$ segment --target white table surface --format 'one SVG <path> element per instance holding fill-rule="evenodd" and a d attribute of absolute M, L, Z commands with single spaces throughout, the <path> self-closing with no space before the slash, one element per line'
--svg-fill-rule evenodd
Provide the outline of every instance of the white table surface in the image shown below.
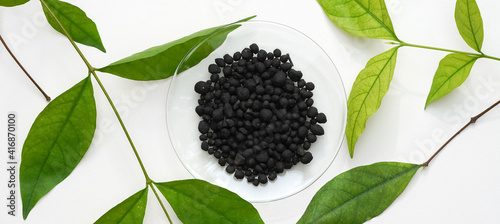
<path fill-rule="evenodd" d="M 354 167 L 384 161 L 422 163 L 445 141 L 473 116 L 500 99 L 500 62 L 480 58 L 476 63 L 467 81 L 453 93 L 423 109 L 434 73 L 445 52 L 403 47 L 399 50 L 394 78 L 380 109 L 367 123 L 367 127 L 357 144 L 354 159 L 350 159 L 345 141 L 333 164 L 321 178 L 305 190 L 291 197 L 274 202 L 254 204 L 265 223 L 295 223 L 300 217 L 315 192 L 325 183 L 340 173 Z M 206 28 L 235 21 L 255 14 L 258 19 L 285 24 L 301 31 L 318 43 L 329 55 L 336 65 L 348 94 L 356 76 L 370 58 L 390 48 L 384 41 L 356 37 L 341 30 L 328 19 L 316 1 L 254 0 L 168 1 L 150 0 L 138 1 L 98 0 L 76 1 L 70 2 L 82 8 L 97 25 L 107 53 L 88 47 L 80 47 L 94 67 L 100 67 L 150 47 L 165 43 Z M 405 191 L 385 212 L 366 223 L 497 223 L 500 218 L 500 179 L 496 173 L 500 168 L 500 107 L 486 115 L 455 139 L 427 168 L 419 170 Z M 95 92 L 98 114 L 96 137 L 84 158 L 70 176 L 39 201 L 25 222 L 22 218 L 20 194 L 17 201 L 18 209 L 16 217 L 7 216 L 7 168 L 6 137 L 1 137 L 0 174 L 0 223 L 92 223 L 110 208 L 144 187 L 143 175 L 119 125 L 101 91 L 96 87 Z M 66 39 L 50 27 L 44 18 L 39 1 L 31 1 L 24 5 L 11 8 L 0 8 L 0 33 L 26 68 L 44 89 L 54 98 L 86 76 L 86 68 Z M 136 82 L 105 74 L 99 75 L 118 107 L 151 177 L 158 182 L 191 178 L 176 156 L 168 139 L 164 113 L 165 101 L 170 79 L 154 82 Z M 431 0 L 411 1 L 386 0 L 386 4 L 398 37 L 405 42 L 473 52 L 459 36 L 454 19 L 455 0 L 435 1 Z M 0 47 L 0 95 L 0 123 L 6 124 L 8 112 L 17 112 L 18 158 L 22 144 L 35 118 L 47 103 L 2 47 Z M 500 56 L 500 13 L 500 3 L 492 0 L 478 1 L 484 23 L 484 37 L 483 52 L 493 56 Z M 168 223 L 157 202 L 150 193 L 144 223 Z M 175 223 L 180 222 L 169 208 Z M 8 131 L 4 127 L 2 136 Z"/>

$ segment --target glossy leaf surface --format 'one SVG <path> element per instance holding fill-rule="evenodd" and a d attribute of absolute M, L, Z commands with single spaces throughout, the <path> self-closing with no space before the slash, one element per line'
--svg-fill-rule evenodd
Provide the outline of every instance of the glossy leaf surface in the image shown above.
<path fill-rule="evenodd" d="M 455 11 L 455 18 L 456 24 L 460 34 L 467 44 L 476 51 L 481 52 L 481 49 L 484 37 L 483 24 L 482 18 L 477 4 L 475 0 L 457 0 Z"/>
<path fill-rule="evenodd" d="M 298 223 L 317 223 L 340 224 L 360 224 L 365 222 L 380 214 L 391 205 L 396 198 L 401 194 L 421 165 L 392 162 L 381 162 L 366 166 L 357 167 L 347 171 L 337 176 L 323 186 L 315 195 L 312 199 L 305 212 Z"/>
<path fill-rule="evenodd" d="M 194 179 L 184 180 L 161 183 L 154 183 L 165 197 L 174 210 L 180 220 L 184 223 L 216 223 L 220 224 L 225 223 L 263 223 L 256 209 L 248 202 L 244 200 L 236 194 L 223 188 L 211 184 L 205 181 Z"/>
<path fill-rule="evenodd" d="M 373 38 L 399 41 L 396 35 L 389 15 L 384 0 L 317 0 L 327 15 L 333 22 L 344 30 L 352 34 L 359 36 Z"/>
<path fill-rule="evenodd" d="M 120 60 L 97 70 L 116 75 L 124 78 L 141 81 L 158 80 L 168 78 L 174 74 L 180 62 L 189 51 L 194 46 L 201 40 L 216 30 L 224 26 L 220 26 L 203 30 L 177 40 L 159 46 L 153 47 Z M 230 24 L 214 38 L 210 41 L 205 43 L 201 48 L 203 50 L 192 56 L 188 67 L 196 65 L 205 58 L 214 50 L 223 43 L 229 33 L 240 26 Z M 256 16 L 252 16 L 236 22 L 248 21 Z"/>
<path fill-rule="evenodd" d="M 430 91 L 427 98 L 425 108 L 432 102 L 446 95 L 459 86 L 466 80 L 470 73 L 471 69 L 478 57 L 457 53 L 451 53 L 444 57 L 440 62 L 437 70 L 433 79 Z"/>
<path fill-rule="evenodd" d="M 139 191 L 122 202 L 111 209 L 98 219 L 94 224 L 131 224 L 142 223 L 144 219 L 147 202 L 148 189 L 147 187 L 144 189 Z"/>
<path fill-rule="evenodd" d="M 73 40 L 77 42 L 85 45 L 95 47 L 103 52 L 107 52 L 106 51 L 103 45 L 95 23 L 91 19 L 87 17 L 86 13 L 78 7 L 68 3 L 57 0 L 43 0 L 50 9 L 55 16 L 60 22 L 65 29 L 69 34 Z M 47 9 L 43 7 L 44 12 L 47 19 L 50 25 L 56 30 L 64 35 L 64 33 L 55 19 L 51 15 Z"/>
<path fill-rule="evenodd" d="M 394 73 L 398 47 L 395 47 L 370 59 L 364 69 L 358 75 L 354 83 L 349 96 L 347 105 L 348 107 L 348 114 L 346 130 L 346 134 L 350 156 L 353 157 L 354 150 L 357 140 L 365 129 L 366 123 L 369 117 L 373 115 L 377 111 L 381 104 L 383 97 L 387 92 Z"/>
<path fill-rule="evenodd" d="M 25 219 L 28 214 L 39 200 L 52 189 L 66 178 L 74 169 L 83 157 L 90 145 L 96 128 L 96 107 L 93 93 L 93 89 L 90 77 L 88 77 L 83 80 L 50 102 L 42 112 L 38 115 L 31 128 L 23 145 L 20 169 L 20 185 L 23 208 L 23 215 Z"/>

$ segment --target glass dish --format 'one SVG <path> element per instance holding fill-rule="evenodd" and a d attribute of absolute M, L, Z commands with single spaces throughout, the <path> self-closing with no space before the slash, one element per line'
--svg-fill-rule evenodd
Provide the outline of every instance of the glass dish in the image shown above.
<path fill-rule="evenodd" d="M 168 133 L 175 152 L 182 163 L 194 178 L 201 179 L 225 188 L 234 192 L 249 202 L 267 202 L 288 197 L 295 194 L 308 187 L 322 175 L 328 168 L 337 155 L 343 141 L 347 115 L 345 90 L 340 76 L 334 64 L 326 53 L 311 39 L 302 33 L 292 28 L 277 23 L 262 21 L 251 21 L 230 25 L 219 29 L 202 40 L 194 47 L 190 51 L 180 63 L 176 73 L 172 79 L 167 97 L 166 112 Z M 277 179 L 264 185 L 254 186 L 245 179 L 238 180 L 231 174 L 226 173 L 225 167 L 219 165 L 216 159 L 200 148 L 201 142 L 199 138 L 198 124 L 201 119 L 195 112 L 199 95 L 194 90 L 195 82 L 209 80 L 208 66 L 213 63 L 215 58 L 221 57 L 227 53 L 231 55 L 236 51 L 240 51 L 255 42 L 260 48 L 270 52 L 277 48 L 284 54 L 288 53 L 292 60 L 294 69 L 302 71 L 304 80 L 315 83 L 314 97 L 314 106 L 327 115 L 328 122 L 322 125 L 325 131 L 325 135 L 319 137 L 309 150 L 314 157 L 311 163 L 305 165 L 300 163 L 278 175 Z M 207 46 L 211 46 L 215 43 L 220 44 L 221 38 L 224 42 L 206 58 L 196 65 L 190 66 L 192 58 L 207 51 Z M 228 29 L 233 29 L 238 27 L 228 34 L 226 39 L 223 38 Z"/>

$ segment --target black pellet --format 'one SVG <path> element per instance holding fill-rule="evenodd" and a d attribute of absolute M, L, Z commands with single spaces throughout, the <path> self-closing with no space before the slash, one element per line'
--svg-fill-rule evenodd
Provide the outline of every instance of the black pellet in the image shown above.
<path fill-rule="evenodd" d="M 252 53 L 257 54 L 259 52 L 259 48 L 257 44 L 253 43 L 249 46 Z"/>
<path fill-rule="evenodd" d="M 195 92 L 201 94 L 205 94 L 209 92 L 210 90 L 210 85 L 203 81 L 200 81 L 196 83 L 194 88 Z"/>
<path fill-rule="evenodd" d="M 315 116 L 317 117 L 315 118 L 318 123 L 326 123 L 327 121 L 326 115 L 323 113 L 319 113 Z"/>
<path fill-rule="evenodd" d="M 259 174 L 258 179 L 261 184 L 266 184 L 268 181 L 267 176 L 264 174 Z"/>
<path fill-rule="evenodd" d="M 292 65 L 291 63 L 283 63 L 280 65 L 280 69 L 286 72 L 287 71 L 289 71 L 291 69 Z"/>
<path fill-rule="evenodd" d="M 295 69 L 290 69 L 288 73 L 289 78 L 293 81 L 296 82 L 297 82 L 301 79 L 303 75 L 301 71 L 293 70 Z"/>
<path fill-rule="evenodd" d="M 315 86 L 314 83 L 310 82 L 307 82 L 306 85 L 306 89 L 310 91 L 314 90 Z"/>
<path fill-rule="evenodd" d="M 207 132 L 210 130 L 210 126 L 208 122 L 204 121 L 200 121 L 198 127 L 199 132 L 203 134 L 209 133 Z"/>
<path fill-rule="evenodd" d="M 241 53 L 241 57 L 244 59 L 248 60 L 252 58 L 253 56 L 253 54 L 249 48 L 245 48 Z M 241 62 L 241 59 L 240 60 Z"/>
<path fill-rule="evenodd" d="M 315 116 L 318 115 L 318 111 L 316 107 L 310 107 L 307 112 L 307 116 L 311 118 L 317 117 Z"/>
<path fill-rule="evenodd" d="M 316 124 L 312 125 L 311 124 L 310 130 L 313 134 L 318 135 L 322 135 L 324 134 L 324 130 L 320 125 Z"/>
<path fill-rule="evenodd" d="M 241 59 L 241 52 L 235 52 L 233 55 L 233 60 L 237 61 Z"/>
<path fill-rule="evenodd" d="M 255 156 L 257 157 L 255 157 L 257 162 L 262 163 L 266 163 L 268 161 L 269 157 L 268 153 L 266 151 L 262 151 Z"/>
<path fill-rule="evenodd" d="M 225 170 L 226 170 L 226 172 L 231 174 L 235 172 L 235 166 L 231 165 L 230 165 L 228 166 L 227 166 Z"/>
<path fill-rule="evenodd" d="M 223 58 L 216 58 L 215 61 L 216 65 L 220 67 L 224 67 L 225 66 L 225 62 Z"/>
<path fill-rule="evenodd" d="M 243 171 L 241 170 L 236 170 L 234 174 L 234 176 L 238 179 L 243 179 L 244 177 L 245 176 Z"/>
<path fill-rule="evenodd" d="M 272 81 L 273 85 L 279 87 L 283 86 L 284 84 L 285 86 L 286 80 L 286 75 L 284 72 L 280 71 L 279 71 L 273 76 Z"/>
<path fill-rule="evenodd" d="M 218 74 L 219 73 L 221 72 L 221 68 L 216 64 L 210 64 L 208 68 L 208 71 L 213 74 L 214 73 Z"/>
<path fill-rule="evenodd" d="M 280 57 L 281 55 L 281 50 L 280 49 L 276 49 L 273 51 L 274 57 Z"/>
<path fill-rule="evenodd" d="M 312 153 L 310 152 L 305 152 L 305 154 L 301 157 L 300 161 L 302 162 L 300 163 L 307 164 L 313 159 Z"/>
<path fill-rule="evenodd" d="M 256 57 L 259 62 L 264 62 L 267 58 L 267 52 L 264 50 L 259 50 L 257 54 L 257 57 Z"/>
<path fill-rule="evenodd" d="M 225 54 L 223 57 L 224 62 L 228 64 L 232 64 L 233 62 L 233 56 L 232 58 L 229 54 Z"/>

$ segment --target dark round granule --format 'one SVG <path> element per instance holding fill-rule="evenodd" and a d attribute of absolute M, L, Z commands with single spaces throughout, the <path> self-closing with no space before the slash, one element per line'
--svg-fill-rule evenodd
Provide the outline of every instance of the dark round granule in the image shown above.
<path fill-rule="evenodd" d="M 317 117 L 315 118 L 318 123 L 326 123 L 327 121 L 326 115 L 323 113 L 319 113 L 315 116 Z"/>
<path fill-rule="evenodd" d="M 316 116 L 318 113 L 318 111 L 316 107 L 310 107 L 307 112 L 307 116 L 311 118 L 317 117 Z"/>
<path fill-rule="evenodd" d="M 257 60 L 260 62 L 264 62 L 267 58 L 267 52 L 264 50 L 259 50 L 259 52 L 257 54 Z"/>
<path fill-rule="evenodd" d="M 261 109 L 259 113 L 259 115 L 260 119 L 264 122 L 270 122 L 273 117 L 273 112 L 269 109 Z"/>
<path fill-rule="evenodd" d="M 283 54 L 279 48 L 270 53 L 260 48 L 255 43 L 239 52 L 225 55 L 215 59 L 215 64 L 210 64 L 207 72 L 211 73 L 209 80 L 198 82 L 195 86 L 195 91 L 200 94 L 198 105 L 194 110 L 203 120 L 197 125 L 200 132 L 201 148 L 216 158 L 220 166 L 226 166 L 226 172 L 233 174 L 235 178 L 240 179 L 247 177 L 247 181 L 255 185 L 264 184 L 277 178 L 277 174 L 283 172 L 299 162 L 308 163 L 312 161 L 312 153 L 307 151 L 319 136 L 324 134 L 324 130 L 319 124 L 326 122 L 326 117 L 323 113 L 319 113 L 312 100 L 314 84 L 304 81 L 302 72 L 293 68 L 293 63 L 288 54 Z"/>
<path fill-rule="evenodd" d="M 252 182 L 252 183 L 254 186 L 258 186 L 260 182 L 259 181 L 258 179 L 254 179 Z"/>
<path fill-rule="evenodd" d="M 234 174 L 234 176 L 238 179 L 243 179 L 244 177 L 244 172 L 241 170 L 236 170 Z"/>
<path fill-rule="evenodd" d="M 268 181 L 267 176 L 264 174 L 259 174 L 258 179 L 261 184 L 266 184 Z"/>
<path fill-rule="evenodd" d="M 259 52 L 259 48 L 257 44 L 254 43 L 249 46 L 252 53 L 257 54 Z"/>
<path fill-rule="evenodd" d="M 257 157 L 255 157 L 257 162 L 262 163 L 266 163 L 268 161 L 269 157 L 267 151 L 262 151 L 255 156 Z"/>
<path fill-rule="evenodd" d="M 311 125 L 310 129 L 311 133 L 312 133 L 316 135 L 323 135 L 324 133 L 324 129 L 319 125 L 317 124 L 313 124 L 315 125 Z"/>
<path fill-rule="evenodd" d="M 268 176 L 268 179 L 271 180 L 271 181 L 276 179 L 277 178 L 277 174 L 274 172 L 270 172 Z"/>
<path fill-rule="evenodd" d="M 216 58 L 215 61 L 216 65 L 220 67 L 224 67 L 225 66 L 225 62 L 223 58 Z"/>
<path fill-rule="evenodd" d="M 201 81 L 200 81 L 196 83 L 194 88 L 195 92 L 201 94 L 205 94 L 209 92 L 210 90 L 210 86 L 207 82 Z"/>
<path fill-rule="evenodd" d="M 280 61 L 284 63 L 288 61 L 290 57 L 288 56 L 290 55 L 287 54 L 280 56 Z"/>
<path fill-rule="evenodd" d="M 301 71 L 298 71 L 294 69 L 290 69 L 288 73 L 289 78 L 293 81 L 296 82 L 297 82 L 301 79 L 303 75 Z"/>
<path fill-rule="evenodd" d="M 310 82 L 307 82 L 306 85 L 306 89 L 310 91 L 314 90 L 315 86 L 314 83 Z"/>
<path fill-rule="evenodd" d="M 282 71 L 278 71 L 272 78 L 272 82 L 274 86 L 278 87 L 282 87 L 286 82 L 286 74 Z"/>
<path fill-rule="evenodd" d="M 274 57 L 280 57 L 281 55 L 281 50 L 280 49 L 276 49 L 273 51 Z"/>
<path fill-rule="evenodd" d="M 215 73 L 217 74 L 221 72 L 221 68 L 216 64 L 210 64 L 208 68 L 208 71 L 213 74 Z"/>
<path fill-rule="evenodd" d="M 245 48 L 241 53 L 242 60 L 243 59 L 248 60 L 252 58 L 253 56 L 253 54 L 249 48 Z M 240 60 L 241 62 L 241 59 Z"/>
<path fill-rule="evenodd" d="M 232 165 L 228 165 L 230 166 L 227 166 L 225 170 L 226 170 L 226 172 L 231 174 L 235 172 L 235 167 Z"/>
<path fill-rule="evenodd" d="M 312 153 L 310 152 L 305 152 L 305 154 L 301 157 L 300 161 L 302 162 L 300 163 L 306 164 L 310 163 L 313 158 Z"/>
<path fill-rule="evenodd" d="M 207 151 L 209 148 L 208 142 L 204 141 L 201 143 L 201 146 L 202 150 Z"/>
<path fill-rule="evenodd" d="M 232 58 L 229 54 L 225 54 L 223 57 L 223 61 L 228 64 L 232 64 L 233 62 L 233 56 Z"/>
<path fill-rule="evenodd" d="M 210 128 L 210 126 L 208 122 L 204 121 L 200 121 L 198 125 L 198 129 L 200 133 L 205 134 L 209 132 Z"/>
<path fill-rule="evenodd" d="M 241 52 L 238 51 L 234 53 L 233 56 L 233 60 L 237 60 L 236 61 L 240 60 L 242 55 L 241 56 Z"/>

